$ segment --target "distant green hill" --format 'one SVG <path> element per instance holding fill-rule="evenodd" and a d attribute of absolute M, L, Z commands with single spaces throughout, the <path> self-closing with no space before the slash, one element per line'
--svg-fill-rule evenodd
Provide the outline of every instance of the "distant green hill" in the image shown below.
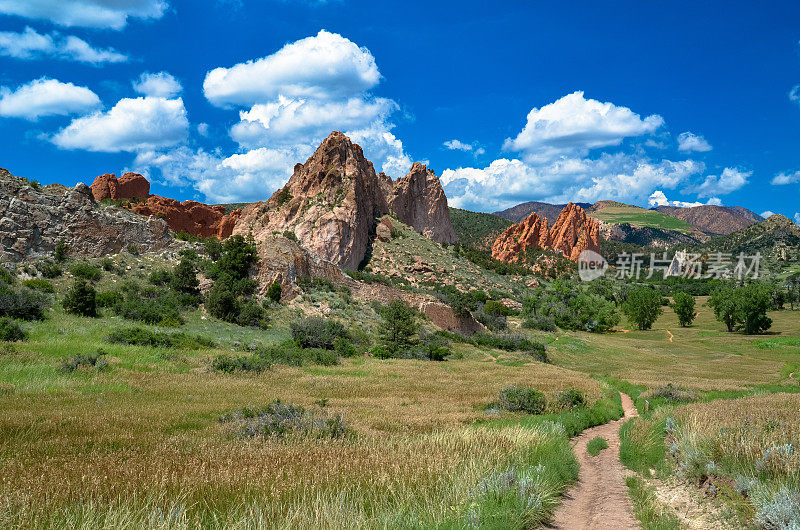
<path fill-rule="evenodd" d="M 493 214 L 475 212 L 449 207 L 451 222 L 460 243 L 484 250 L 491 250 L 492 244 L 499 234 L 514 223 L 508 220 Z"/>
<path fill-rule="evenodd" d="M 787 218 L 781 215 L 773 215 L 766 220 L 725 236 L 716 237 L 704 244 L 690 248 L 705 253 L 711 253 L 720 252 L 724 253 L 752 255 L 758 252 L 772 265 L 779 267 L 786 265 L 800 262 L 800 227 Z"/>

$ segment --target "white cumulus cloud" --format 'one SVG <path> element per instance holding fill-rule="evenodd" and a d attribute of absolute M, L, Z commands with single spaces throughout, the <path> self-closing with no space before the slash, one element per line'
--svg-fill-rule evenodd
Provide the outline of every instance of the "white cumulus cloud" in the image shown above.
<path fill-rule="evenodd" d="M 769 216 L 775 215 L 775 212 L 768 210 L 761 213 L 760 216 L 765 219 L 771 217 Z"/>
<path fill-rule="evenodd" d="M 649 207 L 666 206 L 673 206 L 685 208 L 689 208 L 706 205 L 714 205 L 721 206 L 722 204 L 720 199 L 716 197 L 710 198 L 706 203 L 698 202 L 679 201 L 675 200 L 669 200 L 666 195 L 662 190 L 656 190 L 650 196 L 648 201 Z"/>
<path fill-rule="evenodd" d="M 166 0 L 0 0 L 0 14 L 13 15 L 31 19 L 46 20 L 61 26 L 73 26 L 99 28 L 121 29 L 125 27 L 129 18 L 152 19 L 161 18 L 168 6 Z"/>
<path fill-rule="evenodd" d="M 153 150 L 178 144 L 187 137 L 189 126 L 186 110 L 181 98 L 173 99 L 155 97 L 123 98 L 111 110 L 95 113 L 75 120 L 52 137 L 51 141 L 61 148 L 68 149 L 81 149 L 90 151 L 109 152 Z"/>
<path fill-rule="evenodd" d="M 169 98 L 173 97 L 181 93 L 183 89 L 181 84 L 175 77 L 164 71 L 156 73 L 144 72 L 137 80 L 133 82 L 133 87 L 135 91 L 146 96 Z"/>
<path fill-rule="evenodd" d="M 444 142 L 443 144 L 447 149 L 451 150 L 472 151 L 473 149 L 473 145 L 465 143 L 457 139 L 453 139 Z"/>
<path fill-rule="evenodd" d="M 691 152 L 707 152 L 712 150 L 712 146 L 707 142 L 703 136 L 694 134 L 694 133 L 687 131 L 678 135 L 678 148 L 680 151 Z"/>
<path fill-rule="evenodd" d="M 797 183 L 800 183 L 800 171 L 796 171 L 792 173 L 781 173 L 775 176 L 771 181 L 771 185 L 785 185 Z"/>
<path fill-rule="evenodd" d="M 800 225 L 800 212 L 796 212 L 794 216 L 794 220 L 796 224 Z"/>
<path fill-rule="evenodd" d="M 533 108 L 528 115 L 525 127 L 515 138 L 506 139 L 503 149 L 522 153 L 523 160 L 529 163 L 545 163 L 560 156 L 585 156 L 592 149 L 619 145 L 625 138 L 653 133 L 665 123 L 661 116 L 652 115 L 643 119 L 629 108 L 585 98 L 583 92 L 576 91 L 540 108 Z"/>
<path fill-rule="evenodd" d="M 571 201 L 592 202 L 603 199 L 607 199 L 643 204 L 647 202 L 655 189 L 673 189 L 686 181 L 688 177 L 702 173 L 704 165 L 693 161 L 651 161 L 643 157 L 618 153 L 613 155 L 603 153 L 598 159 L 564 158 L 545 165 L 530 165 L 519 159 L 497 159 L 485 168 L 462 168 L 445 170 L 441 177 L 449 202 L 458 207 L 474 208 L 483 211 L 508 207 L 524 201 L 535 200 L 557 203 Z"/>
<path fill-rule="evenodd" d="M 274 100 L 281 96 L 289 98 L 308 98 L 321 99 L 344 98 L 361 93 L 377 85 L 381 77 L 374 58 L 368 49 L 359 46 L 341 35 L 321 30 L 316 36 L 308 37 L 286 45 L 274 54 L 227 68 L 217 68 L 207 73 L 203 86 L 205 95 L 209 101 L 218 106 L 242 105 L 249 106 Z"/>
<path fill-rule="evenodd" d="M 47 116 L 79 114 L 86 113 L 100 106 L 100 98 L 88 88 L 47 78 L 40 78 L 13 89 L 6 87 L 0 87 L 0 116 L 21 118 L 32 121 Z"/>
<path fill-rule="evenodd" d="M 744 171 L 734 168 L 725 168 L 719 176 L 713 175 L 708 175 L 703 183 L 693 189 L 701 198 L 727 194 L 739 189 L 749 182 L 749 178 L 752 174 L 752 171 Z"/>

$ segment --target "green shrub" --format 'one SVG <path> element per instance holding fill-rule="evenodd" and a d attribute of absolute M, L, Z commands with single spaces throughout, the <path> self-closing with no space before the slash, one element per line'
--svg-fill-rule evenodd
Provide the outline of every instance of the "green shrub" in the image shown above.
<path fill-rule="evenodd" d="M 561 409 L 566 410 L 585 407 L 586 403 L 585 395 L 581 391 L 571 388 L 556 394 L 556 405 Z"/>
<path fill-rule="evenodd" d="M 174 327 L 183 324 L 184 320 L 181 315 L 181 311 L 195 306 L 199 303 L 196 296 L 178 293 L 168 289 L 153 287 L 142 288 L 134 283 L 127 283 L 122 289 L 124 300 L 116 302 L 113 307 L 115 313 L 123 318 L 148 324 L 170 326 Z"/>
<path fill-rule="evenodd" d="M 10 285 L 16 284 L 16 276 L 14 273 L 3 267 L 0 267 L 0 284 L 3 283 Z"/>
<path fill-rule="evenodd" d="M 219 420 L 224 424 L 231 424 L 232 429 L 236 436 L 244 438 L 283 438 L 289 436 L 297 436 L 317 438 L 342 438 L 348 435 L 349 431 L 342 415 L 331 414 L 321 409 L 306 409 L 301 406 L 276 400 L 269 405 L 265 407 L 244 408 L 224 415 Z"/>
<path fill-rule="evenodd" d="M 255 355 L 273 364 L 279 364 L 291 366 L 301 366 L 305 358 L 305 352 L 293 340 L 289 340 L 276 345 L 272 345 L 267 347 L 262 347 L 256 350 Z"/>
<path fill-rule="evenodd" d="M 107 257 L 101 261 L 101 266 L 103 270 L 107 272 L 111 272 L 114 270 L 115 266 L 114 261 Z"/>
<path fill-rule="evenodd" d="M 241 326 L 258 327 L 264 329 L 269 328 L 269 320 L 265 309 L 256 303 L 254 300 L 251 299 L 240 305 L 236 319 L 236 323 Z"/>
<path fill-rule="evenodd" d="M 544 413 L 546 406 L 546 399 L 544 394 L 540 391 L 534 388 L 511 385 L 499 392 L 499 400 L 497 404 L 500 409 L 513 412 L 524 412 L 530 414 L 536 415 Z"/>
<path fill-rule="evenodd" d="M 281 298 L 282 292 L 282 286 L 280 282 L 274 281 L 269 287 L 266 295 L 268 299 L 275 303 L 279 303 Z"/>
<path fill-rule="evenodd" d="M 507 307 L 499 301 L 493 300 L 488 300 L 484 305 L 484 310 L 488 315 L 497 316 L 507 316 L 511 315 L 513 311 Z"/>
<path fill-rule="evenodd" d="M 26 340 L 27 334 L 20 326 L 18 323 L 11 319 L 3 317 L 4 318 L 0 318 L 0 341 L 13 342 Z"/>
<path fill-rule="evenodd" d="M 205 250 L 209 257 L 213 261 L 217 261 L 221 256 L 223 251 L 223 247 L 221 242 L 215 237 L 205 240 L 204 245 Z"/>
<path fill-rule="evenodd" d="M 41 278 L 34 278 L 27 280 L 22 283 L 25 287 L 47 293 L 54 293 L 55 291 L 54 287 L 51 282 Z"/>
<path fill-rule="evenodd" d="M 392 357 L 393 353 L 388 349 L 380 345 L 373 348 L 371 352 L 373 356 L 378 359 L 388 359 Z"/>
<path fill-rule="evenodd" d="M 292 199 L 292 195 L 287 185 L 280 190 L 276 195 L 276 205 L 279 207 L 287 202 Z"/>
<path fill-rule="evenodd" d="M 97 313 L 96 292 L 94 288 L 84 280 L 76 280 L 71 288 L 67 293 L 62 303 L 63 307 L 67 312 L 83 316 L 92 317 L 98 316 Z"/>
<path fill-rule="evenodd" d="M 354 357 L 358 355 L 358 351 L 350 339 L 343 337 L 337 337 L 334 341 L 334 351 L 341 357 Z"/>
<path fill-rule="evenodd" d="M 191 336 L 181 332 L 155 332 L 139 327 L 116 330 L 105 337 L 106 342 L 130 345 L 155 347 L 195 349 L 204 348 L 211 348 L 215 346 L 214 341 L 200 336 Z"/>
<path fill-rule="evenodd" d="M 283 237 L 284 237 L 292 241 L 297 242 L 298 242 L 298 239 L 294 231 L 288 230 L 286 230 L 282 233 Z"/>
<path fill-rule="evenodd" d="M 41 273 L 44 278 L 53 279 L 62 276 L 62 269 L 57 264 L 47 261 L 37 264 L 37 270 Z"/>
<path fill-rule="evenodd" d="M 538 347 L 524 335 L 517 334 L 493 335 L 488 333 L 478 332 L 471 337 L 472 343 L 476 345 L 509 351 L 527 351 Z"/>
<path fill-rule="evenodd" d="M 61 371 L 66 373 L 73 372 L 80 369 L 94 369 L 97 371 L 101 371 L 107 366 L 107 362 L 104 358 L 106 354 L 102 350 L 98 350 L 96 353 L 86 354 L 76 354 L 62 360 L 60 364 Z"/>
<path fill-rule="evenodd" d="M 258 263 L 259 259 L 256 245 L 252 238 L 246 238 L 240 235 L 234 235 L 225 240 L 222 246 L 222 252 L 220 257 L 215 264 L 216 268 L 216 276 L 227 274 L 235 281 L 248 277 L 250 269 Z"/>
<path fill-rule="evenodd" d="M 597 456 L 600 452 L 608 447 L 608 443 L 606 439 L 598 436 L 591 439 L 587 444 L 587 452 L 592 456 Z"/>
<path fill-rule="evenodd" d="M 101 270 L 85 262 L 80 262 L 75 264 L 70 268 L 70 272 L 78 279 L 95 282 L 101 278 L 102 274 Z"/>
<path fill-rule="evenodd" d="M 55 247 L 54 253 L 54 257 L 55 261 L 60 263 L 65 262 L 68 256 L 69 248 L 63 240 L 59 240 Z"/>
<path fill-rule="evenodd" d="M 199 293 L 199 282 L 196 271 L 194 261 L 187 257 L 183 257 L 174 270 L 169 279 L 169 284 L 170 288 L 180 293 L 190 294 L 195 295 Z"/>
<path fill-rule="evenodd" d="M 420 332 L 418 350 L 421 354 L 418 356 L 428 360 L 441 362 L 446 360 L 452 353 L 449 348 L 450 344 L 446 338 L 436 333 Z"/>
<path fill-rule="evenodd" d="M 165 270 L 155 270 L 150 273 L 148 280 L 152 285 L 161 286 L 165 286 L 169 284 L 172 278 L 171 273 Z"/>
<path fill-rule="evenodd" d="M 96 293 L 96 306 L 99 308 L 113 308 L 119 303 L 124 302 L 124 296 L 121 292 L 117 291 L 109 291 L 107 292 L 100 292 Z"/>
<path fill-rule="evenodd" d="M 557 331 L 557 327 L 552 317 L 543 315 L 538 315 L 536 316 L 530 316 L 524 320 L 522 326 L 525 328 L 548 332 L 553 332 Z"/>
<path fill-rule="evenodd" d="M 126 249 L 128 253 L 134 256 L 138 256 L 139 255 L 139 251 L 138 246 L 137 246 L 133 244 L 129 244 Z"/>
<path fill-rule="evenodd" d="M 252 372 L 259 373 L 270 368 L 270 363 L 265 359 L 256 355 L 234 357 L 224 354 L 214 358 L 211 365 L 213 370 L 225 373 L 244 372 Z"/>
<path fill-rule="evenodd" d="M 338 352 L 320 348 L 308 348 L 303 351 L 305 357 L 315 364 L 326 366 L 331 366 L 339 364 L 340 361 Z"/>
<path fill-rule="evenodd" d="M 10 285 L 5 283 L 0 283 L 0 317 L 8 317 L 23 320 L 43 320 L 45 311 L 50 304 L 50 298 L 47 294 L 33 290 L 25 286 Z"/>
<path fill-rule="evenodd" d="M 681 403 L 696 401 L 699 397 L 696 392 L 676 386 L 669 382 L 667 385 L 655 388 L 649 393 L 649 397 L 654 398 L 660 398 L 670 402 Z"/>
<path fill-rule="evenodd" d="M 480 306 L 472 312 L 473 317 L 487 328 L 495 332 L 507 330 L 507 317 L 501 314 L 488 314 L 485 310 L 485 306 Z"/>
<path fill-rule="evenodd" d="M 335 350 L 335 341 L 340 338 L 349 339 L 349 335 L 344 325 L 339 322 L 316 317 L 310 317 L 291 323 L 290 327 L 293 338 L 300 347 L 305 348 L 318 348 L 330 350 Z"/>

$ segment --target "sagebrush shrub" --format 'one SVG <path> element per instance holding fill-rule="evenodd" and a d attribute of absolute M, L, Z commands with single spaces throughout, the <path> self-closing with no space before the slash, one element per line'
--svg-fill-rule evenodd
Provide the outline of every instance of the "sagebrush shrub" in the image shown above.
<path fill-rule="evenodd" d="M 236 436 L 246 438 L 262 437 L 267 438 L 284 438 L 288 436 L 298 436 L 318 438 L 342 438 L 350 433 L 342 414 L 333 414 L 321 409 L 307 409 L 301 406 L 290 403 L 283 403 L 279 399 L 264 407 L 245 408 L 223 415 L 219 421 L 224 424 L 231 424 L 232 429 Z"/>
<path fill-rule="evenodd" d="M 13 342 L 26 340 L 27 334 L 16 321 L 4 317 L 0 319 L 0 341 Z"/>
<path fill-rule="evenodd" d="M 668 384 L 654 389 L 650 394 L 652 398 L 661 398 L 669 401 L 678 403 L 685 402 L 689 402 L 697 400 L 698 396 L 696 392 L 676 386 L 669 382 Z"/>
<path fill-rule="evenodd" d="M 213 340 L 198 336 L 191 336 L 182 332 L 155 332 L 139 327 L 115 330 L 105 337 L 106 342 L 130 345 L 157 347 L 194 349 L 215 347 L 215 343 Z"/>
<path fill-rule="evenodd" d="M 583 408 L 586 404 L 586 397 L 582 392 L 576 389 L 571 388 L 556 394 L 556 404 L 563 409 Z"/>
<path fill-rule="evenodd" d="M 794 530 L 800 527 L 800 492 L 787 486 L 785 486 L 771 499 L 758 508 L 755 519 L 758 524 L 766 530 Z"/>
<path fill-rule="evenodd" d="M 107 366 L 107 362 L 104 358 L 106 354 L 101 350 L 96 351 L 98 352 L 88 354 L 84 353 L 76 354 L 62 360 L 60 366 L 61 371 L 69 373 L 84 368 L 99 371 L 103 370 Z"/>
<path fill-rule="evenodd" d="M 557 327 L 553 318 L 549 316 L 542 315 L 532 316 L 525 319 L 523 323 L 524 328 L 538 330 L 548 332 L 553 332 L 557 331 Z"/>
<path fill-rule="evenodd" d="M 513 412 L 524 412 L 530 414 L 541 414 L 545 411 L 546 405 L 546 399 L 544 394 L 535 388 L 512 385 L 500 391 L 498 404 L 501 409 Z"/>
<path fill-rule="evenodd" d="M 47 293 L 54 293 L 55 290 L 53 284 L 45 279 L 41 278 L 33 278 L 23 282 L 22 285 L 31 289 L 36 290 Z"/>

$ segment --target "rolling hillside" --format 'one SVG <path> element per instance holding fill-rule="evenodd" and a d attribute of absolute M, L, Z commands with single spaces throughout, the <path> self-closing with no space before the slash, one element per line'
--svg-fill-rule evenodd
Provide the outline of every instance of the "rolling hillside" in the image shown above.
<path fill-rule="evenodd" d="M 710 205 L 705 205 L 687 208 L 668 206 L 658 206 L 654 211 L 685 221 L 705 234 L 714 235 L 727 235 L 762 221 L 762 217 L 743 207 L 729 207 Z"/>
<path fill-rule="evenodd" d="M 494 241 L 500 233 L 513 224 L 510 220 L 493 214 L 482 213 L 449 207 L 451 222 L 459 242 L 483 250 L 490 251 Z"/>

